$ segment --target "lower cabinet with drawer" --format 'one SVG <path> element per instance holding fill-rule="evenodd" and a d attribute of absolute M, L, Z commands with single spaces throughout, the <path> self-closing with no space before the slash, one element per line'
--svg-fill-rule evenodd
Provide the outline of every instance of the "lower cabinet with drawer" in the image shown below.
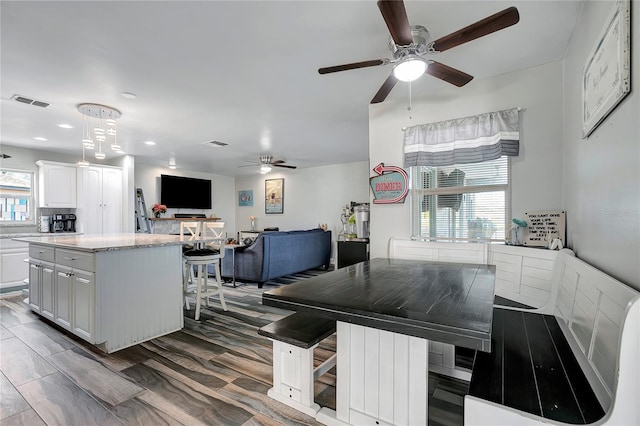
<path fill-rule="evenodd" d="M 95 343 L 94 338 L 95 322 L 95 275 L 93 271 L 94 255 L 90 253 L 36 246 L 32 244 L 30 248 L 29 269 L 29 304 L 32 310 L 53 321 L 63 328 L 70 331 L 91 343 Z M 91 270 L 81 270 L 78 266 Z M 56 260 L 54 263 L 45 260 Z"/>

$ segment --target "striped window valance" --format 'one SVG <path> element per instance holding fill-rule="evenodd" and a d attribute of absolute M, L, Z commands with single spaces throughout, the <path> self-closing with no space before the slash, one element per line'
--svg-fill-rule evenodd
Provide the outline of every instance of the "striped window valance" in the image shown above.
<path fill-rule="evenodd" d="M 404 166 L 444 166 L 479 162 L 496 159 L 504 155 L 509 156 L 517 156 L 519 152 L 519 112 L 517 108 L 487 113 L 480 115 L 420 125 L 406 128 L 404 138 Z"/>

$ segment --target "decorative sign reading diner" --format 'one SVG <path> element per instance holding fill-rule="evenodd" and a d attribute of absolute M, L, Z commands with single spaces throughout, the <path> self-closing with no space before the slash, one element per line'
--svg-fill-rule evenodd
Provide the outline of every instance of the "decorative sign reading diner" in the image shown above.
<path fill-rule="evenodd" d="M 565 245 L 565 228 L 566 222 L 565 211 L 560 211 L 551 210 L 547 211 L 525 212 L 528 231 L 524 243 L 527 246 L 537 246 L 546 247 L 553 239 L 560 239 Z"/>
<path fill-rule="evenodd" d="M 395 166 L 384 166 L 384 163 L 379 163 L 373 170 L 379 175 L 370 178 L 370 183 L 374 196 L 373 204 L 390 204 L 403 202 L 408 192 L 408 175 L 402 168 Z"/>

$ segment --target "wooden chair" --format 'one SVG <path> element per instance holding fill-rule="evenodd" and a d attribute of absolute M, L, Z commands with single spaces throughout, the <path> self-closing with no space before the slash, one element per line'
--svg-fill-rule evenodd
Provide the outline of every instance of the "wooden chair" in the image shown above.
<path fill-rule="evenodd" d="M 195 297 L 195 303 L 196 307 L 194 319 L 199 320 L 202 298 L 205 302 L 205 306 L 208 306 L 208 297 L 217 293 L 220 299 L 223 310 L 227 310 L 222 288 L 222 281 L 220 271 L 220 261 L 224 256 L 224 243 L 226 236 L 226 227 L 224 222 L 181 222 L 181 236 L 186 239 L 194 241 L 195 245 L 193 249 L 185 251 L 183 255 L 185 262 L 185 271 L 183 281 L 183 288 L 185 299 L 185 309 L 190 310 L 188 297 Z M 210 288 L 208 284 L 208 265 L 214 265 L 216 275 L 217 289 Z M 193 267 L 197 268 L 196 276 L 194 277 Z"/>

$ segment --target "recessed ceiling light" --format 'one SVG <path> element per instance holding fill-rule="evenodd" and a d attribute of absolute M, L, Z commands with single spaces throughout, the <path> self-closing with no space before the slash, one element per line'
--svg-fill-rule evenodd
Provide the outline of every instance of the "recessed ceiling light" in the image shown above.
<path fill-rule="evenodd" d="M 121 95 L 126 98 L 129 99 L 136 99 L 137 97 L 138 96 L 133 93 L 129 92 L 122 92 Z"/>
<path fill-rule="evenodd" d="M 153 141 L 145 141 L 144 144 L 151 146 L 155 145 L 157 144 Z"/>
<path fill-rule="evenodd" d="M 74 127 L 70 125 L 65 123 L 60 124 L 56 125 L 61 128 L 67 129 L 71 129 Z"/>
<path fill-rule="evenodd" d="M 121 150 L 115 151 L 117 154 L 125 154 L 125 152 Z"/>
<path fill-rule="evenodd" d="M 46 141 L 49 139 L 42 137 L 35 137 L 32 139 L 36 140 L 41 141 Z"/>

